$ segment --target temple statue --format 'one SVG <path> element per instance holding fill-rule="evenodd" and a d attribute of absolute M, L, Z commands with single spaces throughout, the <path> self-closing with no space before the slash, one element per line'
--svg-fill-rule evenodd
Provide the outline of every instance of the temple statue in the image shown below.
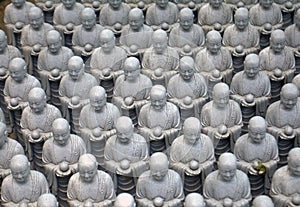
<path fill-rule="evenodd" d="M 136 126 L 138 122 L 138 118 L 139 112 L 142 106 L 149 102 L 150 89 L 152 88 L 152 83 L 150 79 L 145 75 L 140 73 L 141 69 L 140 63 L 138 59 L 134 57 L 130 57 L 125 60 L 123 71 L 124 69 L 124 74 L 118 77 L 115 84 L 113 97 L 111 102 L 118 107 L 121 112 L 121 114 L 125 116 L 129 116 L 132 120 L 134 125 Z"/>
<path fill-rule="evenodd" d="M 52 134 L 53 136 L 44 143 L 42 155 L 43 166 L 45 170 L 45 175 L 46 175 L 51 192 L 58 197 L 58 200 L 61 206 L 68 207 L 67 200 L 67 195 L 66 193 L 69 180 L 72 174 L 75 174 L 78 170 L 78 161 L 80 156 L 86 153 L 86 148 L 84 143 L 81 137 L 70 133 L 70 126 L 67 120 L 59 118 L 53 121 L 52 128 Z"/>
<path fill-rule="evenodd" d="M 142 72 L 149 77 L 152 81 L 153 85 L 160 84 L 158 85 L 163 85 L 166 87 L 169 80 L 172 76 L 176 74 L 179 64 L 179 56 L 176 50 L 168 45 L 168 37 L 166 32 L 160 29 L 153 32 L 152 39 L 152 47 L 148 48 L 145 52 L 142 61 Z"/>
<path fill-rule="evenodd" d="M 184 205 L 182 206 L 187 207 L 205 207 L 206 205 L 205 201 L 204 200 L 204 199 L 201 194 L 197 193 L 190 193 L 186 195 L 184 203 Z"/>
<path fill-rule="evenodd" d="M 49 189 L 47 181 L 44 175 L 40 172 L 34 170 L 30 170 L 30 164 L 26 156 L 21 154 L 14 156 L 11 160 L 10 167 L 12 174 L 7 176 L 3 181 L 1 189 L 1 203 L 3 207 L 17 207 L 24 206 L 33 207 L 37 207 L 37 201 L 40 195 L 44 194 L 49 192 Z"/>
<path fill-rule="evenodd" d="M 115 198 L 114 185 L 112 179 L 110 175 L 101 170 L 97 170 L 98 165 L 96 159 L 93 155 L 89 154 L 83 154 L 79 159 L 78 164 L 78 168 L 79 172 L 78 172 L 72 176 L 69 182 L 67 192 L 68 202 L 71 207 L 85 206 L 104 207 L 113 207 L 112 203 Z"/>
<path fill-rule="evenodd" d="M 193 192 L 202 193 L 202 187 L 206 176 L 214 170 L 214 166 L 213 165 L 215 161 L 214 151 L 214 147 L 210 138 L 207 136 L 201 133 L 201 125 L 199 119 L 191 117 L 186 119 L 183 126 L 183 134 L 175 139 L 171 146 L 170 151 L 170 167 L 176 171 L 181 175 L 182 180 L 184 184 L 184 190 L 185 194 L 191 193 Z"/>
<path fill-rule="evenodd" d="M 166 150 L 171 145 L 173 141 L 178 135 L 180 131 L 181 127 L 180 120 L 180 116 L 178 108 L 173 103 L 167 102 L 166 91 L 165 87 L 161 85 L 156 85 L 151 88 L 150 94 L 150 103 L 148 103 L 141 108 L 140 113 L 138 119 L 138 128 L 139 132 L 146 140 L 150 146 L 150 154 L 156 152 L 160 152 Z"/>
<path fill-rule="evenodd" d="M 37 207 L 57 207 L 59 206 L 56 198 L 53 194 L 49 193 L 44 193 L 46 194 L 43 194 L 38 198 L 37 203 Z"/>
<path fill-rule="evenodd" d="M 149 162 L 150 166 L 150 170 L 146 171 L 139 177 L 137 185 L 136 195 L 136 199 L 138 206 L 143 207 L 153 206 L 174 207 L 181 207 L 184 199 L 184 195 L 182 181 L 178 173 L 168 168 L 168 159 L 166 155 L 161 152 L 157 152 L 152 155 Z"/>
<path fill-rule="evenodd" d="M 96 157 L 98 165 L 98 169 L 104 169 L 104 150 L 105 144 L 107 139 L 115 134 L 116 134 L 115 124 L 117 119 L 120 117 L 120 113 L 117 107 L 112 104 L 107 102 L 107 96 L 105 91 L 103 87 L 99 86 L 94 86 L 89 93 L 89 104 L 88 104 L 82 108 L 79 119 L 80 134 L 86 144 L 87 148 L 87 152 L 92 154 Z"/>
<path fill-rule="evenodd" d="M 114 203 L 114 207 L 136 207 L 135 199 L 134 198 L 131 194 L 127 193 L 120 193 L 116 198 Z"/>
<path fill-rule="evenodd" d="M 134 126 L 130 118 L 125 116 L 121 116 L 117 121 L 115 125 L 116 129 L 116 134 L 109 138 L 106 143 L 104 153 L 105 161 L 104 161 L 106 170 L 111 174 L 114 180 L 117 195 L 122 192 L 126 192 L 134 195 L 136 190 L 135 188 L 137 179 L 142 173 L 149 169 L 148 163 L 149 157 L 148 145 L 144 137 L 134 132 Z"/>
<path fill-rule="evenodd" d="M 202 109 L 200 119 L 202 127 L 202 132 L 207 135 L 212 139 L 215 149 L 215 154 L 218 158 L 222 153 L 227 152 L 231 150 L 233 153 L 234 145 L 236 141 L 240 135 L 242 126 L 242 115 L 241 110 L 237 102 L 233 100 L 229 100 L 229 87 L 224 83 L 219 83 L 214 86 L 213 91 L 213 100 L 204 105 Z"/>
<path fill-rule="evenodd" d="M 248 174 L 249 179 L 251 187 L 251 192 L 252 196 L 256 196 L 266 194 L 268 194 L 270 189 L 270 185 L 273 174 L 277 168 L 277 164 L 279 160 L 278 151 L 277 141 L 271 134 L 267 133 L 267 126 L 266 122 L 263 117 L 258 116 L 254 116 L 249 122 L 248 133 L 238 138 L 238 139 L 235 145 L 234 152 L 237 158 L 237 164 L 238 168 Z"/>
<path fill-rule="evenodd" d="M 248 207 L 250 202 L 252 198 L 250 188 L 250 184 L 247 175 L 243 172 L 237 169 L 237 163 L 235 155 L 230 153 L 223 153 L 220 157 L 218 163 L 218 170 L 215 171 L 209 174 L 206 179 L 204 185 L 203 193 L 206 203 L 207 207 L 231 206 L 238 207 Z"/>
<path fill-rule="evenodd" d="M 271 198 L 265 195 L 259 195 L 261 196 L 257 196 L 254 200 L 253 198 L 252 207 L 274 207 L 274 206 L 273 202 Z"/>
<path fill-rule="evenodd" d="M 59 94 L 62 106 L 63 117 L 70 121 L 71 125 L 72 132 L 79 135 L 79 120 L 80 112 L 83 106 L 87 105 L 89 102 L 89 92 L 91 88 L 98 85 L 96 78 L 89 74 L 84 71 L 84 64 L 82 58 L 78 56 L 74 56 L 69 59 L 68 64 L 68 73 L 61 80 L 59 87 Z"/>
<path fill-rule="evenodd" d="M 292 83 L 296 85 L 298 89 L 299 92 L 300 90 L 300 75 L 299 74 L 297 75 L 293 78 Z"/>
<path fill-rule="evenodd" d="M 299 169 L 300 165 L 300 158 L 299 160 L 300 152 L 300 148 L 297 147 L 290 150 L 288 154 L 288 164 L 278 169 L 274 174 L 272 180 L 270 195 L 272 197 L 275 207 L 295 207 L 299 206 L 300 202 L 300 191 L 299 187 L 300 177 Z"/>
<path fill-rule="evenodd" d="M 195 73 L 193 57 L 185 56 L 180 59 L 179 68 L 179 74 L 174 75 L 170 80 L 167 87 L 168 100 L 176 105 L 180 110 L 180 115 L 182 124 L 186 118 L 191 117 L 195 117 L 199 118 L 201 110 L 203 106 L 207 101 L 208 97 L 207 96 L 207 89 L 206 82 L 202 75 L 198 73 Z"/>

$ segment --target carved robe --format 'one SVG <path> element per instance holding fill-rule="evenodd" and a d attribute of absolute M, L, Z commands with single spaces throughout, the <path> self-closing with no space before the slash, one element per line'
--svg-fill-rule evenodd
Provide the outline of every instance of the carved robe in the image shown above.
<path fill-rule="evenodd" d="M 147 9 L 145 22 L 146 22 L 147 25 L 154 26 L 158 26 L 165 22 L 166 23 L 167 23 L 170 25 L 176 23 L 178 19 L 178 16 L 179 12 L 177 7 L 176 4 L 172 3 L 173 2 L 168 2 L 168 4 L 166 8 L 164 9 L 159 8 L 156 4 L 153 4 Z"/>
<path fill-rule="evenodd" d="M 120 6 L 117 10 L 113 9 L 109 4 L 104 5 L 100 12 L 99 17 L 99 23 L 103 26 L 112 26 L 117 23 L 121 23 L 119 24 L 124 25 L 128 24 L 128 15 L 130 10 L 130 6 L 125 3 L 122 2 Z"/>

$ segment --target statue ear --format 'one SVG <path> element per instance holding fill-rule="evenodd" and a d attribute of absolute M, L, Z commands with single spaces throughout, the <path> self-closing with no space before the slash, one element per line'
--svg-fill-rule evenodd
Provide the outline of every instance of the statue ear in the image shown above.
<path fill-rule="evenodd" d="M 7 136 L 8 136 L 8 134 L 7 130 L 5 130 L 4 135 Z"/>

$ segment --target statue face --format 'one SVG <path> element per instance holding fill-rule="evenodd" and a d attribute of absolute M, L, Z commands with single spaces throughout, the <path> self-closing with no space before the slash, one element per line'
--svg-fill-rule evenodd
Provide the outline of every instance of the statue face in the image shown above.
<path fill-rule="evenodd" d="M 217 38 L 211 38 L 213 39 L 208 39 L 207 46 L 208 51 L 213 54 L 217 54 L 220 50 L 222 45 L 221 43 L 221 39 Z"/>
<path fill-rule="evenodd" d="M 59 144 L 57 145 L 65 146 L 67 144 L 70 137 L 70 131 L 68 127 L 64 128 L 60 127 L 56 129 L 54 129 L 52 130 L 53 136 L 55 143 Z"/>
<path fill-rule="evenodd" d="M 41 96 L 39 97 L 36 96 L 36 97 L 29 98 L 29 105 L 31 109 L 33 112 L 38 114 L 42 112 L 44 109 L 46 105 L 46 97 Z"/>
<path fill-rule="evenodd" d="M 85 164 L 79 165 L 79 171 L 80 177 L 83 182 L 92 182 L 97 173 L 97 167 L 96 163 L 90 164 L 92 163 L 87 163 L 89 164 Z"/>
<path fill-rule="evenodd" d="M 39 14 L 31 14 L 33 15 L 29 15 L 29 18 L 30 24 L 32 28 L 37 30 L 38 29 L 41 27 L 44 21 L 44 19 L 43 15 Z"/>
<path fill-rule="evenodd" d="M 66 9 L 72 9 L 76 2 L 76 0 L 62 0 L 62 2 Z"/>
<path fill-rule="evenodd" d="M 281 53 L 283 50 L 285 46 L 286 42 L 284 37 L 276 37 L 276 36 L 270 39 L 270 46 L 275 53 Z"/>
<path fill-rule="evenodd" d="M 25 69 L 23 68 L 27 66 L 25 66 L 20 64 L 20 65 L 15 66 L 17 65 L 11 66 L 9 68 L 9 73 L 11 77 L 11 78 L 17 82 L 21 82 L 24 78 L 27 73 L 26 68 Z"/>
<path fill-rule="evenodd" d="M 220 92 L 215 92 L 213 95 L 213 100 L 215 105 L 220 108 L 223 108 L 228 105 L 229 101 L 229 92 L 227 91 L 218 91 Z"/>
<path fill-rule="evenodd" d="M 210 0 L 209 3 L 212 7 L 217 9 L 218 8 L 222 5 L 222 0 Z"/>
<path fill-rule="evenodd" d="M 247 77 L 252 78 L 256 77 L 256 76 L 259 72 L 259 63 L 245 63 L 245 65 L 244 70 L 247 76 Z"/>
<path fill-rule="evenodd" d="M 228 162 L 225 164 L 219 164 L 219 173 L 222 179 L 226 182 L 230 182 L 234 177 L 236 173 L 236 165 L 233 163 L 228 163 Z"/>
<path fill-rule="evenodd" d="M 282 93 L 281 96 L 281 102 L 283 105 L 285 109 L 289 110 L 294 108 L 294 107 L 297 103 L 297 98 L 298 100 L 297 94 L 287 93 Z"/>
<path fill-rule="evenodd" d="M 254 143 L 261 143 L 264 138 L 265 140 L 266 134 L 266 128 L 263 126 L 251 126 L 250 124 L 249 129 L 249 133 L 248 135 Z"/>
<path fill-rule="evenodd" d="M 106 98 L 105 94 L 101 95 L 100 93 L 99 95 L 95 96 L 90 99 L 90 103 L 92 107 L 93 107 L 95 111 L 100 111 L 105 107 L 106 103 Z"/>
<path fill-rule="evenodd" d="M 125 66 L 124 69 L 124 73 L 126 80 L 131 81 L 135 80 L 139 77 L 140 71 L 141 70 L 137 67 L 129 66 Z"/>
<path fill-rule="evenodd" d="M 260 4 L 264 9 L 268 9 L 272 6 L 273 2 L 273 0 L 260 0 Z"/>
<path fill-rule="evenodd" d="M 132 15 L 134 16 L 129 16 L 129 22 L 130 28 L 134 31 L 139 31 L 139 30 L 143 25 L 144 19 L 140 16 L 136 16 Z"/>
<path fill-rule="evenodd" d="M 53 39 L 51 38 L 49 39 L 47 39 L 48 49 L 51 52 L 49 53 L 57 54 L 61 48 L 62 45 L 61 40 L 60 38 Z"/>
<path fill-rule="evenodd" d="M 75 81 L 79 79 L 83 74 L 84 70 L 82 65 L 73 65 L 71 68 L 70 66 L 68 71 L 69 73 L 69 77 L 70 75 L 71 79 Z"/>
<path fill-rule="evenodd" d="M 235 15 L 235 23 L 236 27 L 240 30 L 244 30 L 248 25 L 249 21 L 249 19 L 247 15 Z"/>
<path fill-rule="evenodd" d="M 184 132 L 184 138 L 187 142 L 189 144 L 195 144 L 200 138 L 200 130 L 196 129 L 194 129 L 188 128 L 190 129 L 185 129 Z"/>
<path fill-rule="evenodd" d="M 114 9 L 119 9 L 122 3 L 122 0 L 109 0 L 108 2 L 110 6 Z"/>
<path fill-rule="evenodd" d="M 15 181 L 16 179 L 16 182 L 21 183 L 25 183 L 27 180 L 30 173 L 30 169 L 28 163 L 21 163 L 23 164 L 14 165 L 16 166 L 11 166 L 12 177 L 13 177 Z"/>
<path fill-rule="evenodd" d="M 159 181 L 163 180 L 163 178 L 167 175 L 168 171 L 168 163 L 162 162 L 160 163 L 153 163 L 151 164 L 150 162 L 150 173 L 151 175 L 155 180 Z"/>
<path fill-rule="evenodd" d="M 86 16 L 81 16 L 81 21 L 83 28 L 87 30 L 90 30 L 94 27 L 96 23 L 96 19 L 94 15 L 88 15 L 90 16 L 84 15 Z"/>
<path fill-rule="evenodd" d="M 150 94 L 151 106 L 152 107 L 156 110 L 160 110 L 163 109 L 166 104 L 166 96 L 162 94 Z"/>
<path fill-rule="evenodd" d="M 0 53 L 4 52 L 4 51 L 7 46 L 7 41 L 6 37 L 4 37 L 0 39 Z"/>
<path fill-rule="evenodd" d="M 106 53 L 110 53 L 113 49 L 115 46 L 115 41 L 114 36 L 110 37 L 103 37 L 100 39 L 101 49 Z"/>
<path fill-rule="evenodd" d="M 195 17 L 191 16 L 182 16 L 178 19 L 180 20 L 179 22 L 182 29 L 188 31 L 192 28 L 193 24 L 193 18 Z"/>
<path fill-rule="evenodd" d="M 179 72 L 181 76 L 184 80 L 190 80 L 194 75 L 194 68 L 184 64 L 182 64 L 179 70 Z"/>
<path fill-rule="evenodd" d="M 169 45 L 167 45 L 168 43 L 167 38 L 160 36 L 162 37 L 155 36 L 153 39 L 153 45 L 154 51 L 158 54 L 163 54 L 163 53 L 167 47 Z"/>
<path fill-rule="evenodd" d="M 156 0 L 156 5 L 161 8 L 166 8 L 168 6 L 168 2 L 170 1 L 166 0 Z"/>
<path fill-rule="evenodd" d="M 11 2 L 16 8 L 20 8 L 25 4 L 25 0 L 11 0 Z"/>
<path fill-rule="evenodd" d="M 289 170 L 292 174 L 296 176 L 300 176 L 300 163 L 299 158 L 295 157 L 289 157 L 288 160 L 288 166 Z"/>
<path fill-rule="evenodd" d="M 117 128 L 117 135 L 116 133 L 118 140 L 122 143 L 128 143 L 133 136 L 133 128 L 126 128 L 128 129 L 122 128 Z"/>

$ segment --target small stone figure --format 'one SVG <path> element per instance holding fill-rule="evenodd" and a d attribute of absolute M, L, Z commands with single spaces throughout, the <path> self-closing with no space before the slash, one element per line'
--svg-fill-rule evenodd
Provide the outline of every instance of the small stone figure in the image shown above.
<path fill-rule="evenodd" d="M 203 133 L 208 135 L 212 139 L 215 149 L 215 154 L 217 158 L 224 152 L 231 151 L 233 152 L 235 142 L 240 135 L 242 126 L 242 115 L 241 110 L 237 102 L 233 100 L 229 100 L 229 87 L 224 83 L 219 83 L 214 86 L 213 91 L 213 100 L 204 105 L 202 109 L 200 119 Z"/>
<path fill-rule="evenodd" d="M 52 105 L 46 103 L 46 95 L 43 89 L 39 88 L 34 88 L 29 91 L 28 98 L 29 105 L 23 110 L 20 123 L 22 133 L 25 144 L 25 150 L 34 168 L 43 173 L 42 158 L 42 150 L 44 142 L 52 136 L 52 124 L 54 120 L 61 117 L 61 113 L 57 108 Z"/>
<path fill-rule="evenodd" d="M 89 93 L 89 104 L 88 104 L 82 108 L 79 119 L 80 131 L 81 136 L 86 144 L 88 152 L 92 154 L 96 157 L 98 164 L 98 169 L 104 169 L 104 149 L 107 138 L 114 135 L 116 133 L 115 126 L 116 121 L 120 116 L 120 112 L 116 106 L 106 101 L 107 97 L 106 93 L 103 87 L 99 86 L 94 86 Z"/>
<path fill-rule="evenodd" d="M 59 206 L 56 198 L 53 194 L 49 193 L 44 193 L 46 194 L 43 194 L 38 198 L 37 203 L 37 207 L 57 207 Z"/>
<path fill-rule="evenodd" d="M 167 102 L 166 91 L 165 87 L 161 85 L 156 85 L 151 88 L 150 94 L 150 103 L 148 103 L 142 107 L 138 119 L 138 126 L 140 134 L 149 142 L 150 148 L 150 154 L 156 152 L 160 152 L 165 150 L 172 144 L 173 140 L 177 137 L 181 127 L 180 122 L 180 116 L 178 108 L 173 103 Z"/>
<path fill-rule="evenodd" d="M 208 207 L 219 207 L 224 206 L 243 207 L 247 207 L 252 198 L 251 194 L 250 185 L 247 175 L 243 172 L 237 169 L 237 163 L 235 155 L 231 153 L 224 153 L 219 157 L 218 166 L 218 170 L 215 171 L 209 174 L 206 179 L 204 185 L 203 193 L 206 203 Z"/>
<path fill-rule="evenodd" d="M 289 151 L 295 146 L 299 146 L 300 130 L 300 122 L 299 118 L 300 114 L 300 103 L 298 100 L 299 92 L 297 86 L 291 83 L 290 83 L 283 86 L 281 90 L 280 96 L 280 100 L 274 103 L 269 106 L 266 115 L 266 119 L 268 127 L 267 131 L 271 134 L 277 139 L 278 143 L 279 152 L 280 160 L 278 164 L 281 166 L 288 164 L 286 158 Z"/>
<path fill-rule="evenodd" d="M 291 207 L 295 207 L 299 206 L 299 201 L 300 191 L 298 183 L 299 183 L 300 177 L 299 169 L 300 165 L 300 159 L 299 161 L 300 152 L 300 148 L 297 147 L 290 150 L 288 154 L 288 163 L 287 165 L 280 168 L 274 173 L 272 180 L 270 195 L 272 197 L 274 204 L 275 207 L 283 207 L 287 206 Z"/>
<path fill-rule="evenodd" d="M 124 69 L 124 74 L 118 77 L 116 81 L 114 89 L 114 93 L 112 101 L 119 109 L 124 116 L 129 116 L 132 120 L 134 125 L 136 126 L 138 121 L 137 119 L 140 111 L 141 107 L 147 103 L 149 98 L 150 92 L 151 87 L 152 89 L 152 84 L 151 80 L 146 75 L 140 74 L 141 68 L 140 61 L 134 57 L 130 57 L 125 60 L 123 71 Z"/>
<path fill-rule="evenodd" d="M 179 56 L 177 52 L 174 48 L 168 46 L 168 37 L 166 32 L 160 29 L 153 32 L 152 41 L 152 47 L 147 49 L 144 54 L 142 62 L 142 68 L 143 68 L 142 72 L 149 77 L 152 81 L 153 85 L 157 85 L 158 84 L 163 85 L 166 87 L 168 82 L 171 77 L 177 73 L 177 69 L 179 66 Z"/>
<path fill-rule="evenodd" d="M 188 55 L 194 57 L 197 53 L 199 50 L 203 49 L 203 47 L 205 43 L 205 37 L 203 29 L 198 25 L 194 23 L 194 15 L 192 10 L 188 8 L 182 8 L 184 9 L 180 10 L 179 17 L 179 24 L 173 27 L 170 33 L 169 38 L 169 46 L 170 46 L 176 49 L 180 55 L 180 56 L 184 56 Z"/>
<path fill-rule="evenodd" d="M 279 160 L 277 142 L 275 138 L 270 134 L 266 133 L 267 127 L 265 120 L 261 116 L 256 116 L 251 118 L 249 122 L 249 133 L 242 136 L 238 139 L 235 145 L 234 152 L 237 158 L 237 162 L 238 168 L 248 174 L 249 179 L 251 186 L 251 190 L 252 196 L 256 196 L 269 193 L 271 179 L 277 167 L 277 163 Z"/>
<path fill-rule="evenodd" d="M 181 179 L 178 173 L 168 168 L 168 159 L 166 155 L 161 152 L 157 152 L 152 155 L 149 162 L 150 166 L 150 170 L 146 171 L 140 176 L 138 180 L 136 194 L 136 199 L 139 207 L 144 207 L 152 206 L 173 207 L 181 207 L 184 199 L 183 187 Z"/>
<path fill-rule="evenodd" d="M 166 31 L 170 31 L 170 30 L 178 20 L 178 15 L 179 11 L 175 3 L 171 2 L 168 0 L 157 0 L 147 9 L 146 16 L 146 24 L 152 27 L 154 29 L 152 30 L 162 29 Z"/>
<path fill-rule="evenodd" d="M 93 155 L 89 154 L 85 154 L 80 157 L 78 162 L 78 166 L 79 172 L 73 175 L 70 180 L 68 186 L 67 194 L 70 207 L 86 206 L 105 207 L 113 207 L 112 203 L 115 198 L 114 185 L 112 179 L 108 174 L 103 171 L 97 170 L 98 165 L 96 159 Z"/>
<path fill-rule="evenodd" d="M 299 92 L 300 90 L 300 75 L 299 74 L 297 75 L 293 78 L 292 83 L 296 85 L 298 89 Z"/>
<path fill-rule="evenodd" d="M 79 134 L 79 118 L 80 112 L 83 106 L 87 105 L 89 101 L 89 92 L 91 88 L 98 85 L 96 78 L 89 74 L 84 71 L 84 63 L 81 57 L 77 56 L 74 56 L 69 59 L 68 64 L 68 73 L 61 80 L 59 87 L 59 93 L 62 106 L 63 117 L 64 117 L 71 122 L 71 128 L 73 133 Z"/>
<path fill-rule="evenodd" d="M 61 2 L 61 0 L 34 0 L 35 5 L 41 9 L 42 10 L 43 10 L 45 21 L 46 22 L 50 24 L 53 24 L 53 14 L 55 9 Z"/>
<path fill-rule="evenodd" d="M 120 193 L 116 198 L 114 203 L 114 207 L 136 207 L 136 204 L 134 199 L 132 195 L 128 193 Z"/>
<path fill-rule="evenodd" d="M 262 196 L 258 196 L 253 200 L 252 205 L 252 207 L 274 207 L 274 206 L 273 202 L 271 198 L 265 195 L 260 195 Z"/>
<path fill-rule="evenodd" d="M 78 136 L 70 133 L 70 126 L 67 120 L 62 118 L 58 118 L 53 122 L 52 127 L 52 132 L 53 136 L 44 143 L 42 155 L 43 166 L 45 170 L 45 174 L 47 178 L 50 189 L 51 187 L 51 192 L 58 197 L 58 201 L 60 202 L 61 206 L 68 206 L 66 199 L 67 195 L 66 193 L 68 181 L 72 174 L 76 173 L 78 170 L 78 161 L 80 156 L 86 153 L 86 149 L 85 144 L 82 139 Z"/>
<path fill-rule="evenodd" d="M 210 0 L 199 9 L 198 14 L 198 24 L 202 27 L 205 32 L 205 34 L 212 30 L 215 30 L 221 33 L 230 25 L 233 23 L 233 13 L 231 7 L 221 0 Z"/>
<path fill-rule="evenodd" d="M 29 24 L 29 20 L 28 13 L 30 8 L 35 6 L 34 5 L 34 4 L 25 0 L 11 0 L 11 3 L 6 6 L 4 12 L 4 16 L 3 20 L 8 33 L 8 44 L 13 46 L 20 47 L 20 34 L 24 25 L 25 25 Z"/>
<path fill-rule="evenodd" d="M 190 193 L 186 195 L 184 203 L 184 205 L 182 206 L 187 207 L 205 207 L 206 205 L 204 200 L 201 194 L 197 193 Z"/>
<path fill-rule="evenodd" d="M 54 29 L 52 25 L 49 24 L 44 22 L 44 17 L 43 13 L 41 9 L 37 7 L 31 7 L 28 13 L 29 22 L 30 24 L 25 26 L 22 30 L 21 39 L 21 49 L 24 56 L 24 58 L 28 66 L 28 73 L 34 75 L 38 78 L 37 69 L 37 65 L 38 55 L 42 48 L 46 47 L 47 45 L 46 37 L 48 32 L 49 31 Z"/>
<path fill-rule="evenodd" d="M 40 195 L 44 194 L 49 192 L 49 189 L 47 181 L 44 175 L 40 172 L 34 170 L 30 170 L 30 164 L 26 156 L 18 154 L 14 156 L 11 160 L 10 167 L 12 174 L 6 177 L 2 183 L 1 194 L 2 207 L 18 207 L 22 206 L 35 207 L 37 206 L 37 201 Z"/>
<path fill-rule="evenodd" d="M 292 24 L 293 24 L 294 12 L 295 11 L 297 11 L 297 7 L 300 6 L 296 4 L 299 4 L 298 0 L 274 0 L 274 4 L 275 3 L 280 7 L 282 14 L 283 24 L 281 28 L 281 29 L 285 30 L 286 28 Z"/>
<path fill-rule="evenodd" d="M 170 151 L 170 167 L 176 171 L 180 174 L 184 183 L 184 190 L 186 194 L 193 192 L 202 193 L 202 185 L 204 181 L 206 176 L 213 170 L 213 165 L 215 161 L 214 148 L 210 138 L 207 136 L 201 133 L 201 125 L 199 120 L 195 117 L 191 117 L 185 120 L 183 128 L 183 135 L 175 139 L 171 146 Z"/>
<path fill-rule="evenodd" d="M 180 111 L 181 122 L 183 123 L 186 118 L 191 117 L 195 117 L 199 118 L 200 113 L 203 106 L 207 101 L 208 97 L 207 96 L 207 89 L 206 82 L 202 75 L 198 73 L 195 73 L 194 68 L 194 62 L 193 57 L 185 56 L 180 59 L 179 74 L 174 75 L 169 81 L 167 89 L 168 99 L 172 103 L 176 104 Z"/>
<path fill-rule="evenodd" d="M 104 157 L 105 155 L 105 167 L 112 175 L 114 179 L 117 190 L 117 194 L 122 192 L 126 192 L 134 195 L 135 191 L 136 179 L 144 172 L 149 169 L 148 162 L 149 158 L 148 145 L 144 137 L 134 132 L 134 126 L 130 118 L 125 116 L 121 116 L 117 121 L 115 125 L 116 129 L 116 134 L 108 139 L 105 146 Z"/>

